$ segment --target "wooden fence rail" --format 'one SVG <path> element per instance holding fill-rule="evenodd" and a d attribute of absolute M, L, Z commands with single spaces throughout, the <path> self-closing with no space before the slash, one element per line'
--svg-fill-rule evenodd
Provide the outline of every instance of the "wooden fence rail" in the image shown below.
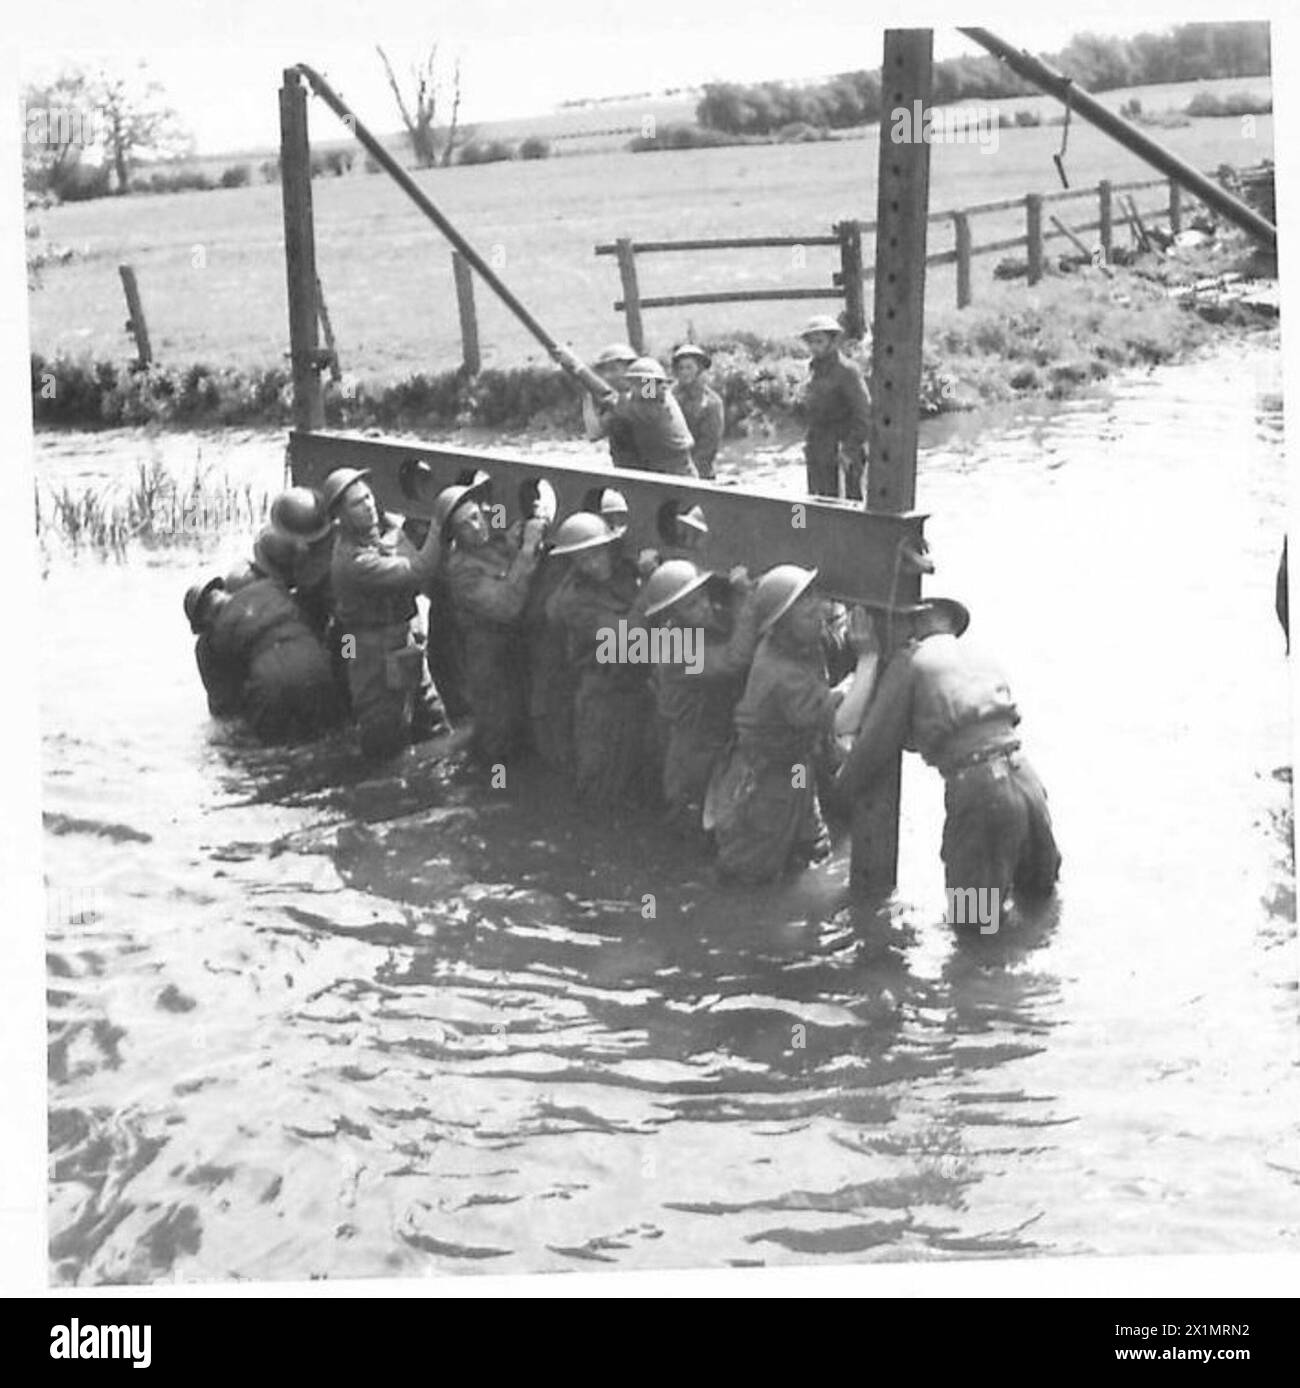
<path fill-rule="evenodd" d="M 617 256 L 623 293 L 612 307 L 626 317 L 628 342 L 639 352 L 645 352 L 643 310 L 710 304 L 835 299 L 844 301 L 846 333 L 861 338 L 866 327 L 862 284 L 874 277 L 874 265 L 863 261 L 862 236 L 877 231 L 876 222 L 852 220 L 836 224 L 831 234 L 755 236 L 638 241 L 627 238 L 595 245 L 597 256 Z M 953 225 L 955 247 L 934 253 L 926 258 L 927 267 L 955 265 L 957 307 L 966 308 L 972 301 L 971 260 L 975 257 L 1024 247 L 1029 284 L 1039 283 L 1044 270 L 1044 244 L 1051 239 L 1091 231 L 1099 232 L 1099 261 L 1106 264 L 1112 256 L 1116 197 L 1166 186 L 1169 190 L 1166 207 L 1142 213 L 1147 220 L 1167 219 L 1173 235 L 1182 229 L 1186 207 L 1183 188 L 1174 180 L 1157 178 L 1114 183 L 1104 179 L 1096 185 L 997 200 L 960 209 L 927 214 L 928 223 Z M 647 297 L 640 293 L 637 257 L 652 254 L 731 250 L 839 248 L 840 268 L 831 275 L 832 285 L 745 290 L 709 291 Z M 972 239 L 973 217 L 1023 210 L 1026 228 L 1019 234 L 977 244 Z M 1098 218 L 1063 228 L 1045 225 L 1045 208 L 1086 199 L 1096 200 Z M 1123 221 L 1123 201 L 1117 205 Z"/>

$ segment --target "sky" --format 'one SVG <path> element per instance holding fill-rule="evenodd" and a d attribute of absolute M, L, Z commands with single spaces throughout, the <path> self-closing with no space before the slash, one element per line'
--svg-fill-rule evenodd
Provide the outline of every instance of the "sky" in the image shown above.
<path fill-rule="evenodd" d="M 1081 30 L 1126 35 L 1196 19 L 1242 17 L 1223 3 L 1144 1 L 1107 12 L 990 0 L 982 5 L 870 4 L 849 0 L 656 0 L 651 4 L 595 5 L 589 0 L 472 0 L 453 6 L 383 0 L 133 0 L 128 8 L 73 0 L 50 9 L 22 6 L 6 15 L 7 41 L 18 43 L 23 77 L 47 75 L 70 63 L 132 67 L 143 59 L 192 133 L 201 154 L 274 146 L 278 140 L 276 93 L 283 67 L 304 61 L 326 74 L 368 124 L 387 132 L 400 124 L 374 45 L 382 42 L 400 73 L 436 38 L 447 57 L 460 56 L 463 73 L 462 120 L 466 123 L 544 113 L 566 99 L 652 92 L 716 80 L 798 79 L 878 66 L 885 24 L 934 26 L 936 58 L 980 51 L 956 32 L 956 23 L 984 23 L 1023 47 L 1052 52 Z"/>

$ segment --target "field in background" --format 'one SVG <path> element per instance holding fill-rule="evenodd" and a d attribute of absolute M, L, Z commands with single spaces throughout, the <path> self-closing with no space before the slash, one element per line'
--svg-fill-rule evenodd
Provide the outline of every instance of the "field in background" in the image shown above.
<path fill-rule="evenodd" d="M 432 196 L 556 336 L 586 354 L 623 331 L 611 307 L 620 290 L 612 258 L 594 256 L 593 245 L 626 234 L 634 239 L 824 233 L 839 218 L 873 219 L 878 131 L 859 139 L 634 155 L 621 150 L 578 158 L 436 170 L 417 176 Z M 157 359 L 171 363 L 264 364 L 283 360 L 287 337 L 279 187 L 268 185 L 222 191 L 140 196 L 67 205 L 41 215 L 45 236 L 82 254 L 68 265 L 51 267 L 31 299 L 31 344 L 36 351 L 126 359 L 131 354 L 117 265 L 130 262 L 137 270 Z M 377 377 L 448 368 L 459 360 L 459 340 L 448 247 L 383 175 L 318 180 L 314 186 L 319 265 L 345 371 Z M 935 145 L 930 203 L 936 212 L 1060 187 L 1050 156 L 1060 147 L 1061 128 L 1001 129 L 997 151 L 970 145 Z M 800 265 L 789 250 L 650 256 L 641 263 L 642 295 L 789 285 L 829 286 L 835 252 L 811 248 Z M 819 304 L 794 302 L 647 311 L 651 349 L 663 350 L 692 327 L 699 336 L 745 329 L 774 337 L 787 334 Z M 1159 140 L 1203 170 L 1272 158 L 1273 118 L 1261 115 L 1249 140 L 1239 118 L 1195 120 L 1189 127 L 1155 131 Z M 1152 177 L 1155 171 L 1077 119 L 1070 130 L 1067 166 L 1073 186 Z M 485 365 L 511 365 L 543 358 L 537 346 L 480 284 L 480 327 Z M 1195 88 L 1264 91 L 1265 79 L 1232 79 L 1135 90 L 1148 111 L 1181 105 Z M 1022 230 L 1023 216 L 1014 211 L 974 219 L 975 245 Z M 952 270 L 946 266 L 929 277 L 930 306 L 949 308 L 954 300 Z M 974 301 L 988 290 L 995 255 L 974 261 Z M 1095 219 L 1095 201 L 1065 205 L 1066 220 Z M 934 252 L 952 246 L 947 226 L 930 232 Z M 608 108 L 563 113 L 604 122 Z M 328 114 L 313 106 L 314 130 L 323 136 Z M 1105 98 L 1117 107 L 1130 93 L 1116 91 Z M 1011 109 L 1033 105 L 1034 98 L 1012 99 Z M 1143 209 L 1163 199 L 1146 194 Z"/>

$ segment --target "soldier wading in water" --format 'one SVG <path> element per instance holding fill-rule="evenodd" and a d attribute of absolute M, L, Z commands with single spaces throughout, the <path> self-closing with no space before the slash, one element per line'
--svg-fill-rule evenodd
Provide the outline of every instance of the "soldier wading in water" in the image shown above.
<path fill-rule="evenodd" d="M 917 751 L 945 777 L 945 818 L 941 852 L 948 891 L 994 893 L 999 908 L 1013 895 L 1023 902 L 1044 899 L 1053 889 L 1061 866 L 1043 786 L 1020 750 L 1019 713 L 1001 669 L 960 639 L 971 621 L 968 610 L 956 600 L 935 597 L 916 605 L 889 610 L 902 643 L 887 663 L 873 701 L 838 777 L 848 792 L 859 792 L 903 747 Z"/>
<path fill-rule="evenodd" d="M 443 709 L 427 668 L 424 648 L 418 637 L 416 597 L 435 571 L 443 549 L 440 528 L 432 526 L 418 551 L 400 529 L 383 516 L 362 470 L 343 468 L 330 473 L 321 488 L 326 510 L 338 527 L 330 574 L 334 611 L 362 753 L 369 758 L 382 759 L 397 755 L 411 740 L 423 740 L 448 729 Z"/>
<path fill-rule="evenodd" d="M 875 671 L 877 648 L 873 624 L 859 608 L 851 615 L 849 637 L 858 657 L 857 669 L 834 691 L 827 680 L 822 642 L 828 603 L 813 587 L 818 571 L 783 563 L 759 578 L 754 598 L 760 640 L 734 719 L 734 740 L 727 758 L 719 763 L 708 788 L 703 827 L 715 834 L 720 872 L 741 882 L 758 883 L 773 880 L 789 867 L 819 860 L 828 855 L 831 846 L 816 796 L 816 761 L 825 743 L 857 728 L 870 693 Z"/>
<path fill-rule="evenodd" d="M 569 571 L 547 601 L 547 618 L 566 634 L 568 662 L 576 675 L 572 729 L 576 784 L 579 796 L 592 803 L 609 805 L 632 797 L 651 786 L 654 757 L 654 705 L 648 682 L 647 664 L 602 663 L 597 655 L 611 632 L 638 620 L 634 615 L 635 589 L 615 572 L 612 547 L 618 537 L 605 521 L 590 512 L 579 512 L 567 518 L 556 531 L 547 562 L 568 558 Z"/>
<path fill-rule="evenodd" d="M 847 499 L 862 499 L 866 449 L 870 428 L 871 399 L 860 370 L 838 350 L 843 331 L 835 318 L 818 314 L 806 324 L 800 335 L 811 355 L 809 379 L 804 397 L 807 425 L 805 452 L 808 494 L 815 496 L 839 497 L 842 477 Z"/>
<path fill-rule="evenodd" d="M 539 559 L 539 546 L 547 528 L 545 520 L 532 518 L 504 533 L 493 534 L 479 501 L 489 482 L 471 486 L 452 486 L 438 495 L 433 508 L 433 527 L 440 529 L 452 547 L 445 566 L 452 611 L 460 635 L 465 691 L 475 723 L 473 750 L 493 763 L 507 759 L 521 747 L 527 725 L 527 648 L 521 623 Z"/>

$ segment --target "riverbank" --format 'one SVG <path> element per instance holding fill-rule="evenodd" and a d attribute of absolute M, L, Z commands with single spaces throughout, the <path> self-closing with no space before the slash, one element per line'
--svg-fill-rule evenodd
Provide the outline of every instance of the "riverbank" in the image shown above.
<path fill-rule="evenodd" d="M 1178 360 L 1221 336 L 1276 331 L 1275 320 L 1239 304 L 1220 305 L 1207 317 L 1203 302 L 1173 298 L 1172 290 L 1227 273 L 1252 272 L 1250 257 L 1239 238 L 1228 238 L 1168 259 L 1146 256 L 1106 276 L 1091 267 L 1063 274 L 1053 261 L 1048 276 L 1037 286 L 998 281 L 972 306 L 929 314 L 919 406 L 923 417 L 1036 395 L 1055 400 L 1086 391 L 1118 371 Z M 247 426 L 286 427 L 292 418 L 291 380 L 287 365 L 224 366 L 198 362 L 186 366 L 156 365 L 144 370 L 107 359 L 31 354 L 32 415 L 38 427 L 87 429 L 144 425 L 189 429 Z M 488 368 L 470 379 L 460 369 L 433 373 L 350 373 L 325 383 L 325 422 L 332 428 L 422 432 L 479 427 L 509 435 L 536 434 L 571 437 L 581 433 L 580 395 L 574 383 L 550 364 Z M 714 354 L 712 380 L 725 402 L 730 439 L 800 427 L 808 358 L 796 341 L 733 331 L 704 339 Z"/>

